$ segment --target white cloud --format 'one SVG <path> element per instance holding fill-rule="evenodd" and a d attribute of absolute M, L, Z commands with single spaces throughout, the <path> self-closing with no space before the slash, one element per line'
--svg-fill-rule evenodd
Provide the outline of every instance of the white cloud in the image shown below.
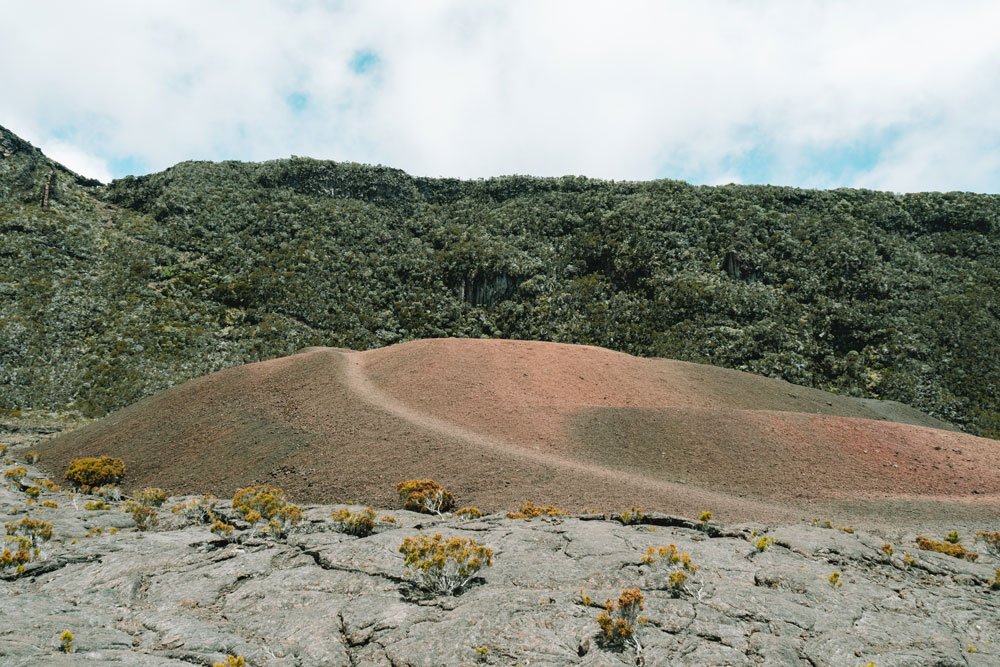
<path fill-rule="evenodd" d="M 112 180 L 112 174 L 107 161 L 70 144 L 59 141 L 52 141 L 41 144 L 39 147 L 48 157 L 75 172 L 106 183 Z"/>
<path fill-rule="evenodd" d="M 14 29 L 0 43 L 0 62 L 19 64 L 0 69 L 0 123 L 47 146 L 73 125 L 68 144 L 110 164 L 129 155 L 158 170 L 184 159 L 266 159 L 293 154 L 387 164 L 418 174 L 475 177 L 506 173 L 577 174 L 619 179 L 686 177 L 706 182 L 767 180 L 805 186 L 860 185 L 898 190 L 961 189 L 1000 191 L 1000 116 L 1000 44 L 993 34 L 1000 23 L 1000 3 L 990 2 L 701 3 L 538 1 L 485 2 L 233 3 L 39 0 L 5 8 Z M 876 137 L 876 162 L 825 166 L 823 158 Z M 351 71 L 351 59 L 362 49 L 378 54 L 378 64 L 366 75 Z M 295 91 L 308 95 L 308 106 L 297 114 L 286 101 Z M 13 124 L 28 117 L 30 128 Z"/>

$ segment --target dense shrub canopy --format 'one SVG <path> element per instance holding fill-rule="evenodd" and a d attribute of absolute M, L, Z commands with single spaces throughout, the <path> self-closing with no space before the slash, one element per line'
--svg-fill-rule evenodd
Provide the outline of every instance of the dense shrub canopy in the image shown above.
<path fill-rule="evenodd" d="M 900 400 L 982 435 L 1000 437 L 1000 229 L 999 196 L 962 193 L 898 194 L 848 189 L 818 191 L 766 186 L 695 187 L 677 181 L 611 182 L 578 177 L 548 178 L 513 176 L 475 181 L 416 178 L 394 169 L 295 158 L 257 164 L 188 162 L 159 173 L 95 188 L 57 169 L 49 205 L 42 208 L 40 192 L 53 168 L 38 152 L 14 145 L 0 164 L 0 326 L 0 405 L 12 408 L 74 405 L 89 414 L 102 414 L 180 381 L 228 366 L 283 355 L 310 344 L 366 349 L 423 337 L 502 337 L 600 345 L 625 352 L 716 364 L 852 395 Z"/>

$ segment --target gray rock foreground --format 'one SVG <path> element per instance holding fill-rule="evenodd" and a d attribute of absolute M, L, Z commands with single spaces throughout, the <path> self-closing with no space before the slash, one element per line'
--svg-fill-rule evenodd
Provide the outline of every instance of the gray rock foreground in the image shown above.
<path fill-rule="evenodd" d="M 59 508 L 27 507 L 24 492 L 6 484 L 0 491 L 0 518 L 5 522 L 27 516 L 53 522 L 55 535 L 41 561 L 0 571 L 0 663 L 13 666 L 118 663 L 133 665 L 210 665 L 236 654 L 253 666 L 370 665 L 635 665 L 636 651 L 601 647 L 596 620 L 604 600 L 637 585 L 644 594 L 647 623 L 640 631 L 644 665 L 924 665 L 1000 665 L 1000 594 L 987 584 L 1000 564 L 984 552 L 976 564 L 898 543 L 891 558 L 882 551 L 884 538 L 803 525 L 773 527 L 708 525 L 663 514 L 650 514 L 644 524 L 629 526 L 594 515 L 513 520 L 499 514 L 468 522 L 395 510 L 378 513 L 396 518 L 400 525 L 380 524 L 375 534 L 361 539 L 336 532 L 329 513 L 344 506 L 308 506 L 302 524 L 278 542 L 240 529 L 228 541 L 168 510 L 181 499 L 172 497 L 159 511 L 160 526 L 138 532 L 130 515 L 117 510 L 89 512 L 82 507 L 90 497 L 45 491 L 37 501 L 54 500 Z M 399 547 L 405 537 L 437 533 L 471 538 L 495 550 L 495 564 L 458 597 L 423 597 L 412 591 Z M 676 598 L 667 590 L 666 571 L 641 564 L 646 548 L 674 543 L 700 567 L 688 595 Z M 754 530 L 766 532 L 775 545 L 760 553 L 748 539 Z M 59 637 L 66 629 L 74 633 L 73 652 L 61 653 Z M 834 589 L 827 578 L 837 570 L 844 585 Z M 229 503 L 221 500 L 217 508 L 228 515 Z M 580 591 L 592 600 L 584 607 Z"/>

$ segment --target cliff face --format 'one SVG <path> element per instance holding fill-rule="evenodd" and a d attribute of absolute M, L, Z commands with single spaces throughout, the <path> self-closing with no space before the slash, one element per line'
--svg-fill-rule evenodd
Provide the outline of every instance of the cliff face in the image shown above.
<path fill-rule="evenodd" d="M 0 407 L 73 407 L 90 415 L 104 414 L 181 381 L 234 365 L 281 356 L 310 345 L 367 349 L 418 338 L 479 336 L 592 344 L 634 354 L 715 364 L 855 396 L 897 400 L 980 435 L 1000 436 L 1000 243 L 998 196 L 957 193 L 895 194 L 856 190 L 813 191 L 763 186 L 694 187 L 675 181 L 613 183 L 578 177 L 551 179 L 514 176 L 478 181 L 410 177 L 399 170 L 298 158 L 262 163 L 182 163 L 166 171 L 98 186 L 53 163 L 5 129 L 0 128 L 0 363 Z"/>

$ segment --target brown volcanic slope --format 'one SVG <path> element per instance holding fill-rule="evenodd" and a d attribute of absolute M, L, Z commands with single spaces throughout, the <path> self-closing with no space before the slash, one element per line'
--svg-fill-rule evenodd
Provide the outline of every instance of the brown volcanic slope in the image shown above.
<path fill-rule="evenodd" d="M 586 506 L 612 510 L 632 505 L 689 515 L 710 507 L 723 520 L 781 521 L 822 513 L 871 526 L 916 522 L 979 521 L 1000 509 L 1000 443 L 957 432 L 906 406 L 847 398 L 737 371 L 661 359 L 642 359 L 596 347 L 504 340 L 435 339 L 418 341 L 367 352 L 315 347 L 289 357 L 230 369 L 180 385 L 49 443 L 43 455 L 54 473 L 76 456 L 110 454 L 127 461 L 126 487 L 161 486 L 178 493 L 213 493 L 223 496 L 251 483 L 276 483 L 300 502 L 360 502 L 392 507 L 396 481 L 431 476 L 455 493 L 460 502 L 487 510 L 512 509 L 525 499 L 575 510 Z"/>

